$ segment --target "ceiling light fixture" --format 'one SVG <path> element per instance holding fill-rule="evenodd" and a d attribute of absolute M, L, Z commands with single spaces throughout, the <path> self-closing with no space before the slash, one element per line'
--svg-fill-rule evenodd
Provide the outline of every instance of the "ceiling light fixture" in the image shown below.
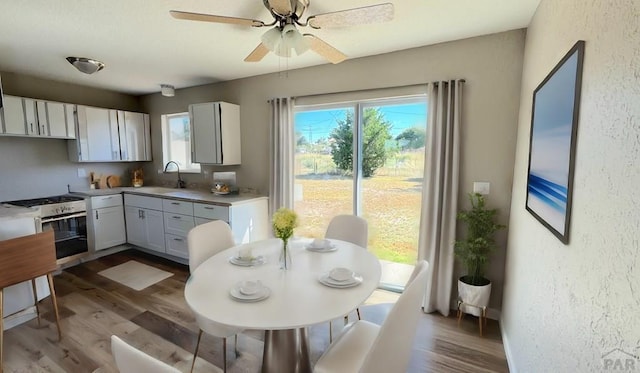
<path fill-rule="evenodd" d="M 103 62 L 92 59 L 81 57 L 67 57 L 66 60 L 71 64 L 78 70 L 86 74 L 92 74 L 101 70 L 106 66 Z"/>
<path fill-rule="evenodd" d="M 161 84 L 161 92 L 162 96 L 168 97 L 172 97 L 175 96 L 175 88 L 173 85 L 165 84 Z"/>
<path fill-rule="evenodd" d="M 280 57 L 286 57 L 288 58 L 292 56 L 292 48 L 298 56 L 310 49 L 310 43 L 297 29 L 294 24 L 287 24 L 281 28 L 277 26 L 264 33 L 261 39 L 265 47 Z"/>

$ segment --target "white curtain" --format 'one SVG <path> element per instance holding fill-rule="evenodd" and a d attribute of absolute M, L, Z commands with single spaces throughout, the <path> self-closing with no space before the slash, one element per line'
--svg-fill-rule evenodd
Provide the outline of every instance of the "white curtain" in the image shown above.
<path fill-rule="evenodd" d="M 418 256 L 429 262 L 430 271 L 423 306 L 425 312 L 437 311 L 447 317 L 450 311 L 454 256 L 453 250 L 455 238 L 458 188 L 462 93 L 463 80 L 428 83 L 428 133 L 425 151 L 425 181 L 423 189 Z"/>
<path fill-rule="evenodd" d="M 294 98 L 277 98 L 269 100 L 270 110 L 270 163 L 271 167 L 270 172 L 270 214 L 282 207 L 293 208 L 294 168 L 294 129 L 293 116 Z"/>

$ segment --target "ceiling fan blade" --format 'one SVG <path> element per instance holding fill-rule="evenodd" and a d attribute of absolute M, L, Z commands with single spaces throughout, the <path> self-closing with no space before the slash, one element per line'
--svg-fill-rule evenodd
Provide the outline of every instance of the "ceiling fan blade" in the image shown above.
<path fill-rule="evenodd" d="M 310 48 L 315 52 L 334 64 L 340 63 L 348 57 L 338 50 L 322 40 L 315 36 L 311 34 L 304 34 L 304 36 L 310 40 Z"/>
<path fill-rule="evenodd" d="M 375 5 L 332 12 L 315 15 L 308 17 L 307 21 L 310 26 L 317 29 L 328 27 L 341 27 L 375 23 L 380 23 L 392 20 L 394 15 L 394 8 L 392 3 L 384 3 Z"/>
<path fill-rule="evenodd" d="M 171 16 L 177 19 L 208 22 L 242 25 L 257 27 L 265 26 L 264 22 L 257 20 L 233 17 L 196 13 L 186 12 L 171 10 L 170 12 Z"/>
<path fill-rule="evenodd" d="M 293 12 L 293 8 L 291 2 L 291 0 L 268 0 L 268 2 L 270 6 L 273 11 L 280 15 L 289 15 Z"/>
<path fill-rule="evenodd" d="M 262 43 L 261 43 L 243 60 L 246 62 L 258 62 L 260 61 L 269 53 L 269 49 Z"/>

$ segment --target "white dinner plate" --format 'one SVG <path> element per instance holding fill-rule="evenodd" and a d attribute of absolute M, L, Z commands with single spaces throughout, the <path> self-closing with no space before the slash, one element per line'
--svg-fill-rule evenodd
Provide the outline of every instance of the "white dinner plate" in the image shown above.
<path fill-rule="evenodd" d="M 347 288 L 356 286 L 362 283 L 363 277 L 360 275 L 354 273 L 353 277 L 349 280 L 345 281 L 338 281 L 331 279 L 328 272 L 322 274 L 318 277 L 318 281 L 324 285 L 335 288 Z"/>
<path fill-rule="evenodd" d="M 262 289 L 254 294 L 250 295 L 243 294 L 238 287 L 234 287 L 229 291 L 230 295 L 234 300 L 242 302 L 256 302 L 261 301 L 269 297 L 271 292 L 269 287 L 263 286 Z"/>
<path fill-rule="evenodd" d="M 241 258 L 237 256 L 233 256 L 229 258 L 229 262 L 232 264 L 240 266 L 247 266 L 245 267 L 261 265 L 265 263 L 265 258 L 262 256 L 253 257 L 252 259 L 247 259 Z"/>
<path fill-rule="evenodd" d="M 338 249 L 337 248 L 334 244 L 330 244 L 330 246 L 328 247 L 316 247 L 312 245 L 314 244 L 309 244 L 304 247 L 307 249 L 307 250 L 315 252 L 330 252 L 335 251 Z"/>

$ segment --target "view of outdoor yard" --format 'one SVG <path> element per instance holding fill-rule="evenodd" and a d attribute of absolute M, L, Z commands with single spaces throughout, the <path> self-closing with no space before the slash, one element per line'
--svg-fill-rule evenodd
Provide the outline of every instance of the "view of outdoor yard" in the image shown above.
<path fill-rule="evenodd" d="M 417 258 L 417 253 L 424 160 L 424 144 L 426 113 L 426 104 L 391 105 L 384 108 L 368 108 L 364 111 L 363 177 L 359 194 L 361 216 L 369 222 L 369 249 L 380 259 L 401 263 L 414 264 Z M 354 214 L 354 179 L 350 170 L 352 149 L 349 144 L 352 140 L 351 113 L 347 108 L 332 111 L 329 121 L 322 122 L 317 119 L 321 113 L 316 112 L 315 123 L 321 123 L 323 130 L 315 129 L 316 139 L 309 135 L 310 121 L 302 116 L 296 114 L 296 126 L 297 142 L 295 158 L 295 209 L 300 217 L 300 225 L 296 230 L 296 235 L 307 237 L 323 237 L 330 220 L 337 214 Z M 394 120 L 400 114 L 411 116 L 410 122 L 401 123 L 402 119 Z M 380 140 L 378 148 L 374 150 L 376 139 Z"/>

